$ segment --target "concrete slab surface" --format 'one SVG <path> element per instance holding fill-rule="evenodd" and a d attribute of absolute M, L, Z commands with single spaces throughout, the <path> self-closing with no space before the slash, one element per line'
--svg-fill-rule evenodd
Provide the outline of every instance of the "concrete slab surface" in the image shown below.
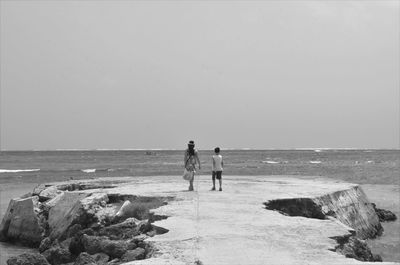
<path fill-rule="evenodd" d="M 117 181 L 126 182 L 116 188 L 102 190 L 111 193 L 120 193 L 147 196 L 176 196 L 175 200 L 153 211 L 157 214 L 169 217 L 153 224 L 169 229 L 169 232 L 149 238 L 159 250 L 154 258 L 126 263 L 132 265 L 174 264 L 233 265 L 260 265 L 329 264 L 333 265 L 344 264 L 377 264 L 372 262 L 363 262 L 351 259 L 332 251 L 338 243 L 330 237 L 342 236 L 350 233 L 350 228 L 333 219 L 324 220 L 301 217 L 292 217 L 283 215 L 275 211 L 265 209 L 264 202 L 275 199 L 286 198 L 314 197 L 343 190 L 351 189 L 358 185 L 316 177 L 272 176 L 223 176 L 223 191 L 211 191 L 211 176 L 196 176 L 194 192 L 187 191 L 188 183 L 179 176 L 171 176 L 122 178 Z M 117 180 L 104 178 L 112 182 Z M 396 264 L 384 262 L 378 264 Z"/>

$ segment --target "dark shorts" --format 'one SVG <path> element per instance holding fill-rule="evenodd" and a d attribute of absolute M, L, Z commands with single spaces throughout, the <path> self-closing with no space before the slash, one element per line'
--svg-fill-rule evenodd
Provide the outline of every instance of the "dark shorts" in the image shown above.
<path fill-rule="evenodd" d="M 215 179 L 216 178 L 217 179 L 221 179 L 222 175 L 222 171 L 213 171 L 212 174 L 212 178 Z"/>

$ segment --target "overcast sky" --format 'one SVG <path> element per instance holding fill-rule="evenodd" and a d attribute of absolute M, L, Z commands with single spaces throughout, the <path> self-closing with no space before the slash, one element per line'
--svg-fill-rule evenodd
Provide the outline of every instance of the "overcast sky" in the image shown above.
<path fill-rule="evenodd" d="M 1 1 L 1 149 L 66 149 L 185 148 L 188 140 L 195 140 L 197 148 L 206 149 L 218 146 L 225 148 L 305 148 L 310 147 L 399 148 L 399 1 L 152 1 Z"/>

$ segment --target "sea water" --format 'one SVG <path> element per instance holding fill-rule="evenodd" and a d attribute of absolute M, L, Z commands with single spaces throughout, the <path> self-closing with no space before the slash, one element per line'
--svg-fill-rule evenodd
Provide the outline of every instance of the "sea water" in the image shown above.
<path fill-rule="evenodd" d="M 224 175 L 287 175 L 322 176 L 353 183 L 361 184 L 371 202 L 376 203 L 378 207 L 391 210 L 400 218 L 399 186 L 400 166 L 400 150 L 335 150 L 312 149 L 308 150 L 221 150 L 224 158 Z M 36 184 L 66 180 L 105 177 L 170 175 L 180 176 L 183 171 L 183 150 L 97 150 L 93 151 L 83 150 L 65 151 L 0 151 L 0 218 L 2 218 L 11 198 L 18 197 L 32 190 Z M 384 261 L 400 261 L 399 251 L 400 247 L 400 221 L 383 224 L 385 231 L 383 235 L 377 239 L 368 241 L 374 253 L 382 255 Z M 10 256 L 33 250 L 15 246 L 0 242 L 0 265 L 6 264 L 6 259 Z M 212 150 L 200 150 L 199 154 L 202 165 L 201 175 L 210 175 Z"/>

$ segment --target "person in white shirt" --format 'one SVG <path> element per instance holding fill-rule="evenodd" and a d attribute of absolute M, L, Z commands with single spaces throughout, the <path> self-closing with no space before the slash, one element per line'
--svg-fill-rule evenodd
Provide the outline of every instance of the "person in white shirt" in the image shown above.
<path fill-rule="evenodd" d="M 213 186 L 211 190 L 215 190 L 215 179 L 218 179 L 219 181 L 219 191 L 222 191 L 222 173 L 224 164 L 223 161 L 222 156 L 220 153 L 220 148 L 218 147 L 217 146 L 214 150 L 215 153 L 212 157 L 212 176 Z"/>

